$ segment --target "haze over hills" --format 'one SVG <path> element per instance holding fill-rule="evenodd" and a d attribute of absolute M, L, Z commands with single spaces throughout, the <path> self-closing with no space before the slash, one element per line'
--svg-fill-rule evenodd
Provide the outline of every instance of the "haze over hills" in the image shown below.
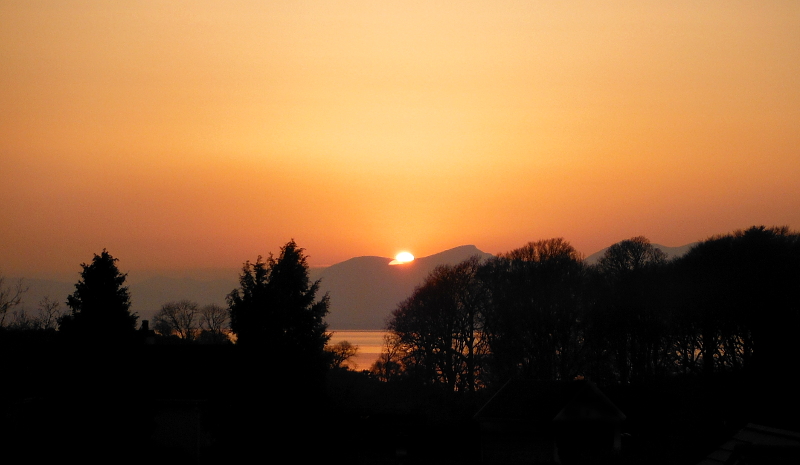
<path fill-rule="evenodd" d="M 225 296 L 238 285 L 238 268 L 228 270 L 210 270 L 181 272 L 166 277 L 165 273 L 139 272 L 128 273 L 126 281 L 131 297 L 131 311 L 139 315 L 140 319 L 150 320 L 163 303 L 184 299 L 188 299 L 204 305 L 213 303 L 226 306 Z M 48 279 L 36 278 L 22 278 L 27 291 L 23 295 L 21 307 L 15 310 L 23 309 L 30 315 L 35 315 L 39 304 L 45 297 L 60 304 L 62 311 L 67 311 L 66 299 L 75 289 L 75 284 L 81 276 L 76 271 L 68 276 L 59 276 Z M 6 282 L 15 282 L 17 278 L 10 278 Z M 125 272 L 124 268 L 120 271 Z"/>
<path fill-rule="evenodd" d="M 456 264 L 475 254 L 487 258 L 494 256 L 481 251 L 472 244 L 451 249 L 431 256 L 419 258 L 408 264 L 392 266 L 387 265 L 393 259 L 380 257 L 357 257 L 317 271 L 311 276 L 316 279 L 321 278 L 321 291 L 330 293 L 331 299 L 330 313 L 327 318 L 330 329 L 383 329 L 387 319 L 398 303 L 410 296 L 413 291 L 436 266 L 442 264 Z M 694 244 L 689 244 L 678 247 L 668 247 L 657 244 L 652 244 L 667 254 L 670 259 L 685 254 Z M 595 264 L 607 249 L 606 248 L 586 258 L 587 263 Z"/>
<path fill-rule="evenodd" d="M 389 265 L 391 258 L 371 256 L 353 258 L 320 270 L 318 276 L 321 280 L 320 292 L 330 292 L 331 300 L 330 313 L 326 319 L 331 329 L 382 329 L 385 325 L 386 319 L 397 304 L 409 296 L 413 291 L 436 266 L 444 264 L 456 264 L 476 254 L 486 259 L 493 255 L 481 251 L 472 244 L 447 250 L 430 256 L 418 258 L 411 262 L 399 265 Z"/>
<path fill-rule="evenodd" d="M 393 258 L 374 256 L 357 257 L 326 267 L 310 268 L 311 280 L 321 279 L 319 297 L 328 291 L 330 298 L 330 312 L 326 319 L 331 330 L 379 330 L 384 328 L 387 319 L 398 304 L 410 295 L 413 291 L 436 266 L 444 264 L 456 264 L 475 254 L 485 258 L 493 256 L 472 245 L 464 245 L 399 265 L 389 265 Z M 214 303 L 225 307 L 225 296 L 238 285 L 238 269 L 224 270 L 188 271 L 172 276 L 154 273 L 129 273 L 128 282 L 132 303 L 131 310 L 139 315 L 141 319 L 151 319 L 163 303 L 184 299 L 192 300 L 201 305 Z M 60 303 L 63 310 L 67 310 L 65 302 L 79 276 L 76 272 L 73 283 L 63 279 L 24 279 L 28 290 L 23 297 L 23 308 L 30 313 L 35 313 L 38 304 L 45 296 Z M 671 258 L 682 255 L 694 244 L 677 247 L 669 247 L 653 244 Z M 596 263 L 606 249 L 586 257 L 586 261 L 591 264 Z"/>
<path fill-rule="evenodd" d="M 697 242 L 675 247 L 670 247 L 657 244 L 652 244 L 654 248 L 659 249 L 666 254 L 668 260 L 681 256 L 690 250 Z M 588 264 L 592 265 L 596 264 L 608 248 L 607 247 L 585 258 L 585 260 Z"/>

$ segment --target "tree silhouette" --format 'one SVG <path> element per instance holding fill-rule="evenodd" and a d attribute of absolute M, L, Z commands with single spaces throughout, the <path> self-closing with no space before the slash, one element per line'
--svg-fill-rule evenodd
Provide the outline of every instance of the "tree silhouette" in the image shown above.
<path fill-rule="evenodd" d="M 162 305 L 159 311 L 153 318 L 153 329 L 162 336 L 174 336 L 185 341 L 193 341 L 198 337 L 199 329 L 199 309 L 197 303 L 189 300 L 184 299 L 179 301 L 169 302 Z"/>
<path fill-rule="evenodd" d="M 228 310 L 216 304 L 209 304 L 200 308 L 200 331 L 199 342 L 203 343 L 218 344 L 230 343 L 231 342 L 226 332 L 229 328 L 229 321 L 230 319 Z"/>
<path fill-rule="evenodd" d="M 49 296 L 45 296 L 38 304 L 39 313 L 38 318 L 39 326 L 44 329 L 51 329 L 55 330 L 57 327 L 59 318 L 62 316 L 62 311 L 59 302 L 51 299 Z"/>
<path fill-rule="evenodd" d="M 383 338 L 382 349 L 379 357 L 368 370 L 380 381 L 388 382 L 399 378 L 404 375 L 404 369 L 402 361 L 403 357 L 403 350 L 398 335 L 392 332 L 387 332 Z"/>
<path fill-rule="evenodd" d="M 325 362 L 324 348 L 329 338 L 326 332 L 327 326 L 323 320 L 328 311 L 329 299 L 327 294 L 316 300 L 319 282 L 309 282 L 308 265 L 304 251 L 292 240 L 282 247 L 278 259 L 270 255 L 265 262 L 260 255 L 255 263 L 245 262 L 240 277 L 240 288 L 232 291 L 227 297 L 231 320 L 231 328 L 237 337 L 237 345 L 261 349 L 273 354 L 277 354 L 311 363 Z"/>
<path fill-rule="evenodd" d="M 744 367 L 757 358 L 762 367 L 768 365 L 774 369 L 790 362 L 794 352 L 794 332 L 800 322 L 800 307 L 796 296 L 800 273 L 800 234 L 783 227 L 756 226 L 728 234 L 714 236 L 698 244 L 677 262 L 680 272 L 686 276 L 681 293 L 686 297 L 683 303 L 693 314 L 701 337 L 703 370 L 707 374 L 723 369 Z"/>
<path fill-rule="evenodd" d="M 656 248 L 642 235 L 616 243 L 607 249 L 596 265 L 602 277 L 602 286 L 593 320 L 593 334 L 595 342 L 600 337 L 613 355 L 619 380 L 625 384 L 632 378 L 643 378 L 654 375 L 661 362 L 664 349 L 665 312 L 662 306 L 663 300 L 657 298 L 663 280 L 659 273 L 667 262 L 664 252 Z M 595 351 L 602 348 L 595 346 Z"/>
<path fill-rule="evenodd" d="M 512 376 L 518 375 L 537 380 L 555 380 L 570 379 L 577 374 L 577 359 L 581 344 L 579 321 L 584 310 L 583 293 L 587 270 L 581 256 L 570 243 L 560 237 L 530 243 L 490 260 L 483 269 L 482 278 L 488 289 L 490 303 L 485 311 L 486 336 L 492 351 L 492 368 L 496 382 L 503 382 Z"/>
<path fill-rule="evenodd" d="M 481 337 L 481 309 L 483 302 L 483 290 L 476 278 L 480 265 L 480 258 L 476 256 L 455 265 L 441 265 L 435 268 L 409 298 L 399 304 L 393 312 L 387 327 L 396 337 L 403 367 L 408 374 L 428 384 L 445 386 L 448 391 L 474 391 L 481 383 L 482 357 L 487 351 L 485 339 Z"/>
<path fill-rule="evenodd" d="M 75 284 L 75 291 L 68 297 L 67 304 L 71 308 L 71 313 L 64 315 L 59 321 L 60 330 L 67 334 L 81 338 L 89 338 L 110 341 L 122 341 L 135 334 L 135 327 L 138 317 L 130 312 L 130 299 L 128 288 L 124 285 L 127 275 L 120 273 L 116 265 L 118 259 L 114 258 L 104 249 L 100 255 L 95 254 L 91 264 L 82 263 L 81 279 Z"/>
<path fill-rule="evenodd" d="M 21 303 L 22 295 L 28 290 L 23 284 L 22 278 L 12 284 L 6 285 L 6 277 L 0 273 L 0 327 L 4 327 L 8 313 Z"/>
<path fill-rule="evenodd" d="M 607 249 L 598 262 L 598 266 L 605 274 L 616 278 L 627 273 L 636 272 L 650 266 L 664 264 L 666 261 L 666 254 L 659 249 L 654 247 L 646 237 L 642 236 L 638 236 L 614 244 Z"/>
<path fill-rule="evenodd" d="M 326 347 L 326 351 L 328 352 L 330 359 L 330 367 L 336 369 L 347 368 L 347 362 L 354 357 L 355 357 L 358 351 L 358 346 L 352 344 L 348 341 L 344 340 L 332 345 Z"/>
<path fill-rule="evenodd" d="M 298 431 L 307 431 L 309 425 L 321 420 L 325 376 L 329 368 L 329 358 L 324 349 L 329 338 L 323 318 L 328 312 L 328 294 L 317 300 L 319 281 L 310 282 L 306 257 L 293 239 L 281 248 L 280 255 L 275 259 L 271 253 L 265 262 L 260 255 L 255 263 L 245 262 L 239 279 L 240 287 L 231 291 L 227 297 L 232 329 L 236 336 L 235 350 L 238 355 L 235 366 L 231 370 L 238 382 L 231 412 L 232 435 L 236 437 L 232 457 L 247 461 L 264 450 L 266 437 L 267 448 L 276 448 L 297 440 Z M 276 430 L 265 423 L 260 428 L 253 425 L 253 418 L 268 418 L 282 426 Z M 276 403 L 283 407 L 275 409 Z"/>

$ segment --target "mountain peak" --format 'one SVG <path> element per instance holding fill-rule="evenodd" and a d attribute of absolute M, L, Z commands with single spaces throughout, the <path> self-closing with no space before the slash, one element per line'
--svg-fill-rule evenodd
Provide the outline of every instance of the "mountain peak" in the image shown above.
<path fill-rule="evenodd" d="M 371 256 L 356 257 L 315 272 L 314 278 L 320 279 L 320 293 L 330 293 L 330 313 L 326 319 L 332 329 L 382 329 L 394 308 L 413 293 L 415 287 L 421 284 L 434 268 L 440 265 L 454 265 L 476 255 L 486 259 L 493 256 L 482 251 L 474 245 L 463 245 L 424 257 L 420 257 L 403 266 L 389 266 L 390 258 Z"/>
<path fill-rule="evenodd" d="M 493 255 L 482 251 L 474 245 L 462 245 L 429 256 L 417 258 L 420 260 L 434 260 L 438 262 L 442 262 L 448 264 L 456 264 L 472 256 L 477 255 L 486 258 L 492 257 Z"/>

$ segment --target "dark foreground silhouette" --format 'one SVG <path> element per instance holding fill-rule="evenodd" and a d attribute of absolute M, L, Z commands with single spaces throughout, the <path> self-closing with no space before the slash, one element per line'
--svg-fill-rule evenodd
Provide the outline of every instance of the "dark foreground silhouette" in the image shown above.
<path fill-rule="evenodd" d="M 277 257 L 244 264 L 238 288 L 228 298 L 236 344 L 153 333 L 131 313 L 123 276 L 106 250 L 87 265 L 68 304 L 73 311 L 60 320 L 59 331 L 49 325 L 0 327 L 0 416 L 0 449 L 5 463 L 41 463 L 74 460 L 84 463 L 247 463 L 266 461 L 377 463 L 610 463 L 701 464 L 722 456 L 731 463 L 798 463 L 800 409 L 793 376 L 798 365 L 796 335 L 800 322 L 797 287 L 800 277 L 800 234 L 785 229 L 757 227 L 701 242 L 679 260 L 668 262 L 641 236 L 610 247 L 595 267 L 588 267 L 564 239 L 538 241 L 484 262 L 477 258 L 437 269 L 393 312 L 385 353 L 369 373 L 346 371 L 325 349 L 328 296 L 317 297 L 318 282 L 310 282 L 304 252 L 291 240 Z"/>
<path fill-rule="evenodd" d="M 233 345 L 142 345 L 115 348 L 61 344 L 54 336 L 19 340 L 4 333 L 3 352 L 14 355 L 3 365 L 1 447 L 7 463 L 41 463 L 74 459 L 86 463 L 251 463 L 255 460 L 278 460 L 289 455 L 299 461 L 345 461 L 352 463 L 555 463 L 556 457 L 564 463 L 698 463 L 748 424 L 795 430 L 799 411 L 793 386 L 784 376 L 765 377 L 747 373 L 676 377 L 635 385 L 594 386 L 604 399 L 598 411 L 611 416 L 591 436 L 594 427 L 566 426 L 557 420 L 560 414 L 574 419 L 586 410 L 574 406 L 578 383 L 516 379 L 499 388 L 460 396 L 407 380 L 381 383 L 369 374 L 340 370 L 313 373 L 279 361 L 268 364 Z"/>

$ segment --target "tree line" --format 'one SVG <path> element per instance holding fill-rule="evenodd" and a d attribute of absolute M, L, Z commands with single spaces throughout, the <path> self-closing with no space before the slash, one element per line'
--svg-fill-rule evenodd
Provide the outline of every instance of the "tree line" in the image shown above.
<path fill-rule="evenodd" d="M 1 431 L 14 452 L 33 462 L 61 460 L 74 456 L 93 463 L 120 457 L 121 461 L 159 461 L 200 463 L 200 455 L 212 462 L 223 460 L 244 462 L 295 440 L 299 430 L 316 444 L 328 444 L 314 433 L 311 426 L 323 424 L 327 403 L 325 392 L 327 375 L 349 353 L 326 349 L 328 338 L 324 318 L 328 311 L 328 296 L 318 296 L 319 282 L 309 280 L 306 254 L 293 240 L 281 247 L 279 254 L 243 264 L 238 286 L 227 295 L 227 306 L 201 306 L 188 300 L 164 303 L 149 328 L 131 309 L 131 296 L 117 258 L 104 250 L 82 265 L 80 278 L 66 301 L 66 311 L 46 323 L 24 326 L 17 308 L 25 291 L 24 283 L 0 281 L 0 348 L 10 355 L 1 372 L 9 381 L 0 387 L 4 420 Z M 190 412 L 190 420 L 177 420 L 168 434 L 159 428 L 159 416 L 174 409 Z M 304 455 L 318 456 L 329 447 L 311 448 Z M 190 449 L 180 437 L 199 438 Z M 43 322 L 43 318 L 31 316 L 28 321 Z M 268 426 L 273 423 L 281 425 L 277 432 Z M 210 438 L 201 449 L 200 437 Z"/>
<path fill-rule="evenodd" d="M 452 392 L 468 392 L 499 385 L 515 377 L 544 382 L 586 377 L 602 383 L 634 383 L 678 375 L 700 375 L 743 370 L 774 372 L 796 363 L 793 352 L 800 311 L 797 293 L 800 282 L 800 234 L 785 227 L 760 226 L 708 238 L 692 247 L 685 255 L 671 260 L 641 235 L 610 246 L 595 265 L 588 265 L 574 247 L 562 238 L 540 240 L 486 260 L 474 257 L 455 265 L 438 266 L 392 313 L 382 355 L 371 371 L 382 380 L 411 379 Z"/>
<path fill-rule="evenodd" d="M 567 240 L 559 238 L 536 241 L 486 260 L 474 257 L 457 264 L 437 267 L 391 314 L 384 352 L 368 374 L 335 370 L 357 349 L 346 343 L 330 348 L 325 323 L 329 298 L 319 294 L 319 282 L 310 281 L 305 251 L 290 240 L 277 254 L 243 263 L 238 286 L 227 295 L 227 309 L 180 301 L 166 303 L 152 323 L 162 345 L 147 346 L 138 316 L 130 312 L 130 295 L 116 260 L 106 250 L 84 265 L 63 313 L 53 301 L 41 302 L 38 316 L 23 318 L 15 310 L 24 292 L 24 283 L 0 280 L 0 345 L 10 354 L 3 372 L 9 380 L 0 390 L 5 399 L 20 399 L 2 430 L 20 450 L 49 459 L 91 453 L 99 442 L 149 459 L 164 451 L 150 441 L 158 399 L 208 399 L 201 409 L 207 431 L 217 442 L 208 449 L 211 458 L 245 461 L 305 437 L 307 453 L 325 456 L 345 450 L 341 445 L 362 425 L 371 438 L 388 438 L 418 430 L 402 425 L 389 430 L 386 423 L 361 422 L 365 412 L 424 412 L 420 417 L 442 419 L 425 429 L 426 437 L 453 441 L 450 447 L 432 446 L 430 450 L 473 452 L 473 436 L 461 434 L 478 406 L 510 380 L 524 378 L 544 386 L 537 393 L 581 376 L 620 389 L 631 417 L 663 429 L 640 428 L 647 446 L 666 440 L 664 448 L 687 448 L 671 432 L 682 429 L 684 439 L 720 431 L 717 412 L 757 396 L 770 400 L 762 410 L 798 412 L 791 383 L 779 380 L 797 365 L 794 342 L 800 318 L 800 233 L 784 228 L 753 227 L 703 240 L 681 257 L 670 261 L 644 237 L 635 237 L 610 246 L 595 265 L 589 265 Z M 750 392 L 733 385 L 745 377 L 712 378 L 726 373 L 770 375 L 775 382 Z M 352 421 L 332 430 L 324 426 L 331 412 L 347 412 Z M 662 403 L 676 415 L 666 418 L 652 414 L 652 407 Z M 214 332 L 224 327 L 225 340 L 201 345 Z M 342 382 L 329 397 L 322 379 Z M 711 404 L 705 401 L 723 390 L 730 394 Z M 55 433 L 43 436 L 42 425 L 56 425 Z M 75 427 L 74 418 L 83 418 L 89 429 Z M 667 399 L 660 395 L 677 386 L 683 386 Z M 63 346 L 42 343 L 41 334 Z M 43 437 L 54 447 L 39 447 Z"/>
<path fill-rule="evenodd" d="M 190 299 L 164 303 L 146 327 L 137 328 L 139 316 L 130 311 L 131 295 L 125 283 L 127 276 L 117 268 L 118 260 L 105 249 L 90 262 L 81 264 L 82 271 L 73 293 L 66 298 L 67 311 L 62 311 L 58 302 L 46 298 L 39 305 L 39 315 L 29 315 L 23 310 L 14 310 L 20 303 L 26 289 L 21 280 L 8 284 L 0 274 L 0 330 L 5 334 L 24 331 L 57 334 L 60 340 L 72 343 L 81 343 L 123 345 L 142 342 L 145 333 L 151 330 L 161 343 L 186 343 L 231 344 L 272 354 L 315 365 L 325 362 L 334 367 L 341 367 L 358 349 L 346 342 L 328 346 L 327 326 L 323 319 L 328 312 L 329 299 L 327 295 L 317 298 L 319 282 L 310 282 L 305 252 L 292 240 L 281 247 L 279 256 L 258 257 L 255 263 L 245 262 L 239 277 L 239 286 L 226 296 L 227 308 L 214 304 L 202 306 Z"/>
<path fill-rule="evenodd" d="M 779 366 L 789 358 L 800 314 L 796 292 L 800 278 L 800 234 L 787 228 L 758 226 L 708 238 L 677 259 L 669 260 L 644 237 L 635 237 L 610 246 L 595 265 L 588 265 L 571 244 L 562 238 L 539 240 L 486 260 L 474 257 L 458 264 L 438 267 L 392 312 L 384 352 L 371 370 L 380 380 L 413 379 L 454 392 L 473 391 L 517 377 L 546 381 L 567 380 L 582 376 L 609 383 L 630 383 L 678 374 L 691 375 Z M 306 253 L 293 240 L 281 247 L 279 255 L 244 263 L 237 288 L 227 295 L 227 308 L 181 300 L 164 304 L 153 319 L 153 330 L 165 341 L 221 343 L 235 345 L 315 366 L 342 366 L 358 349 L 350 344 L 328 345 L 326 318 L 330 297 L 318 296 L 319 282 L 310 282 Z M 115 258 L 106 250 L 82 265 L 81 277 L 67 301 L 68 312 L 61 312 L 57 302 L 43 300 L 36 318 L 12 311 L 25 291 L 21 282 L 0 284 L 0 325 L 4 333 L 16 329 L 58 333 L 63 340 L 124 344 L 140 340 L 142 331 L 137 329 L 138 316 L 130 312 L 130 295 Z"/>

